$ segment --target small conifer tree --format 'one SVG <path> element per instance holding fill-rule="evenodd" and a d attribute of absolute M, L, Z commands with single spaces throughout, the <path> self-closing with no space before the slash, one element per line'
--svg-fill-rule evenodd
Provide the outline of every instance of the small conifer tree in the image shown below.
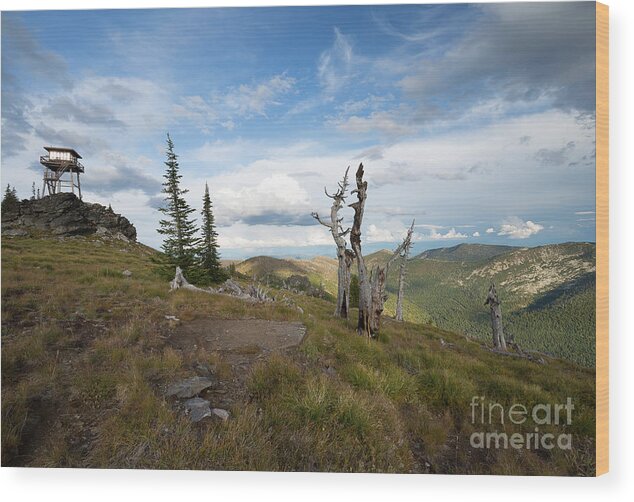
<path fill-rule="evenodd" d="M 172 266 L 179 266 L 186 273 L 194 268 L 196 260 L 196 252 L 200 241 L 196 236 L 198 230 L 191 215 L 195 210 L 191 208 L 183 196 L 189 191 L 181 188 L 180 181 L 182 177 L 179 171 L 178 158 L 174 151 L 174 145 L 168 133 L 167 137 L 166 166 L 162 191 L 165 195 L 165 206 L 158 209 L 166 216 L 160 222 L 159 233 L 165 236 L 161 247 Z"/>
<path fill-rule="evenodd" d="M 213 213 L 208 184 L 206 182 L 203 200 L 203 207 L 201 212 L 202 218 L 202 234 L 201 245 L 199 251 L 199 261 L 200 271 L 203 278 L 209 281 L 218 281 L 223 279 L 224 275 L 221 266 L 219 256 L 217 239 L 218 235 L 215 229 L 215 221 Z"/>

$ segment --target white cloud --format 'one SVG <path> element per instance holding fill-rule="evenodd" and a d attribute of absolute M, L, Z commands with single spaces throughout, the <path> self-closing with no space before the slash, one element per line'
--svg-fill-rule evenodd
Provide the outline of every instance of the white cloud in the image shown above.
<path fill-rule="evenodd" d="M 289 92 L 293 87 L 295 83 L 295 79 L 283 74 L 272 77 L 268 81 L 253 85 L 241 85 L 227 94 L 224 99 L 226 105 L 230 110 L 234 110 L 237 114 L 242 116 L 254 114 L 265 116 L 267 108 L 281 104 L 279 100 L 281 96 Z"/>
<path fill-rule="evenodd" d="M 179 118 L 194 122 L 206 133 L 218 124 L 228 130 L 233 130 L 239 118 L 250 118 L 256 116 L 266 117 L 269 110 L 283 104 L 282 98 L 294 89 L 296 80 L 284 73 L 272 77 L 267 80 L 251 84 L 242 84 L 223 93 L 216 93 L 207 98 L 198 95 L 182 97 L 173 107 L 174 114 Z"/>
<path fill-rule="evenodd" d="M 220 248 L 237 249 L 276 248 L 323 246 L 332 244 L 332 236 L 321 226 L 304 227 L 292 226 L 273 227 L 266 225 L 249 225 L 241 223 L 237 223 L 228 227 L 218 228 Z"/>
<path fill-rule="evenodd" d="M 225 221 L 248 220 L 255 221 L 259 218 L 264 218 L 268 216 L 283 225 L 283 219 L 279 219 L 285 214 L 288 222 L 292 222 L 294 218 L 304 215 L 309 219 L 311 210 L 310 198 L 305 188 L 300 185 L 296 179 L 284 174 L 274 174 L 259 181 L 253 185 L 246 180 L 229 186 L 222 186 L 216 189 L 214 194 L 219 224 L 223 224 Z"/>
<path fill-rule="evenodd" d="M 448 239 L 446 240 L 455 239 L 461 239 L 469 237 L 465 234 L 456 231 L 455 228 L 451 228 L 450 230 L 443 234 L 432 228 L 429 237 L 434 240 L 439 240 Z"/>
<path fill-rule="evenodd" d="M 477 231 L 473 233 L 472 236 L 475 237 L 480 237 L 480 232 Z"/>
<path fill-rule="evenodd" d="M 368 242 L 391 242 L 395 240 L 393 234 L 390 230 L 382 228 L 378 228 L 375 224 L 370 224 L 367 229 L 366 233 L 366 237 Z"/>
<path fill-rule="evenodd" d="M 317 70 L 317 74 L 321 85 L 327 94 L 331 94 L 335 92 L 345 85 L 351 76 L 353 61 L 353 51 L 351 43 L 348 37 L 335 27 L 334 29 L 335 39 L 332 46 L 329 49 L 322 52 L 319 58 Z"/>
<path fill-rule="evenodd" d="M 494 228 L 490 227 L 491 228 L 487 228 L 485 232 L 488 234 L 491 234 L 495 232 Z"/>
<path fill-rule="evenodd" d="M 501 226 L 500 230 L 497 235 L 500 236 L 507 236 L 512 239 L 525 239 L 539 232 L 545 228 L 542 225 L 535 223 L 530 220 L 524 221 L 516 217 L 513 217 L 506 220 Z"/>
<path fill-rule="evenodd" d="M 397 136 L 410 134 L 415 130 L 404 121 L 403 117 L 392 112 L 382 111 L 376 111 L 367 116 L 360 116 L 354 115 L 344 119 L 337 119 L 328 123 L 335 125 L 339 130 L 350 133 L 359 134 L 366 134 L 372 132 L 379 132 L 389 136 Z"/>

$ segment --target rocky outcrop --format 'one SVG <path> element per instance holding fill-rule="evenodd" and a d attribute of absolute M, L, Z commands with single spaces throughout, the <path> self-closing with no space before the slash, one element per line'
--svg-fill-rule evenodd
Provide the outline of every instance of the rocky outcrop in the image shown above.
<path fill-rule="evenodd" d="M 49 233 L 59 236 L 88 235 L 93 234 L 136 242 L 136 229 L 126 218 L 99 204 L 83 202 L 71 193 L 60 193 L 33 200 L 23 200 L 15 206 L 3 212 L 1 222 L 2 236 L 25 236 L 40 233 Z"/>

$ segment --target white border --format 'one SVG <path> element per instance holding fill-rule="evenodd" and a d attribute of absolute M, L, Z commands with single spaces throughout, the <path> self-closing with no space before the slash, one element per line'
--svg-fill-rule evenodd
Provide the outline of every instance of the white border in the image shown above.
<path fill-rule="evenodd" d="M 501 500 L 541 502 L 561 498 L 577 501 L 624 500 L 634 492 L 634 437 L 630 425 L 634 412 L 631 385 L 634 381 L 632 358 L 634 341 L 633 320 L 627 314 L 632 304 L 634 230 L 631 223 L 634 212 L 634 157 L 632 148 L 634 105 L 634 71 L 631 63 L 634 50 L 634 3 L 629 0 L 609 0 L 610 10 L 610 178 L 610 299 L 610 402 L 611 444 L 610 473 L 597 479 L 460 476 L 312 474 L 136 471 L 2 468 L 0 472 L 0 491 L 6 500 L 15 500 L 116 502 L 125 500 L 234 502 L 240 500 L 267 501 L 298 500 L 305 501 L 360 500 L 448 502 L 454 499 L 467 502 Z M 73 8 L 143 8 L 160 7 L 371 4 L 395 2 L 325 0 L 317 2 L 290 2 L 249 0 L 240 2 L 188 0 L 179 6 L 174 0 L 114 0 L 72 1 L 0 0 L 0 10 L 64 9 Z M 401 1 L 397 3 L 459 3 L 451 0 L 439 1 L 428 0 L 424 2 Z"/>

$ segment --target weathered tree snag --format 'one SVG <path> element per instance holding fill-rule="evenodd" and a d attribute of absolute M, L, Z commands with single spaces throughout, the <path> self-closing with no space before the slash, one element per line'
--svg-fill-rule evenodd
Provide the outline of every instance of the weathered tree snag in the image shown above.
<path fill-rule="evenodd" d="M 397 250 L 401 259 L 399 270 L 398 288 L 396 308 L 395 319 L 398 321 L 403 321 L 403 304 L 405 280 L 407 263 L 412 244 L 412 238 L 415 222 L 413 219 L 412 224 L 408 230 L 407 234 L 402 243 Z"/>
<path fill-rule="evenodd" d="M 490 306 L 492 329 L 493 344 L 495 349 L 506 352 L 507 350 L 505 339 L 503 331 L 501 309 L 501 303 L 497 294 L 494 283 L 491 284 L 485 304 Z"/>
<path fill-rule="evenodd" d="M 357 194 L 357 202 L 350 204 L 354 211 L 353 223 L 350 234 L 350 238 L 351 246 L 357 261 L 359 284 L 359 309 L 357 330 L 359 335 L 370 337 L 373 335 L 370 322 L 372 303 L 372 288 L 362 252 L 361 245 L 361 228 L 364 212 L 367 188 L 367 183 L 363 179 L 364 172 L 362 162 L 356 172 L 356 184 L 357 188 L 351 192 Z"/>
<path fill-rule="evenodd" d="M 353 225 L 350 232 L 350 239 L 352 250 L 357 261 L 359 284 L 359 314 L 357 330 L 359 335 L 374 337 L 379 333 L 381 315 L 384 309 L 384 304 L 387 297 L 385 288 L 388 270 L 391 263 L 398 257 L 401 250 L 401 245 L 384 266 L 376 264 L 369 273 L 362 253 L 361 238 L 361 227 L 363 219 L 365 203 L 367 196 L 367 183 L 363 179 L 364 171 L 363 164 L 359 164 L 356 174 L 356 182 L 357 188 L 351 192 L 357 195 L 357 202 L 349 205 L 355 210 Z"/>
<path fill-rule="evenodd" d="M 312 215 L 318 222 L 329 229 L 333 237 L 337 248 L 338 270 L 338 288 L 337 301 L 335 315 L 344 318 L 348 318 L 350 297 L 350 271 L 354 258 L 354 253 L 346 247 L 346 236 L 350 231 L 350 229 L 344 230 L 342 226 L 343 218 L 339 216 L 339 212 L 343 206 L 345 201 L 348 184 L 348 166 L 342 181 L 338 183 L 338 191 L 333 195 L 328 194 L 327 189 L 324 187 L 325 195 L 333 200 L 330 213 L 330 222 L 323 221 L 317 212 L 313 212 Z"/>
<path fill-rule="evenodd" d="M 184 276 L 180 267 L 177 266 L 174 279 L 170 283 L 170 291 L 176 290 L 181 288 L 200 292 L 211 293 L 211 291 L 199 288 L 189 283 Z"/>

